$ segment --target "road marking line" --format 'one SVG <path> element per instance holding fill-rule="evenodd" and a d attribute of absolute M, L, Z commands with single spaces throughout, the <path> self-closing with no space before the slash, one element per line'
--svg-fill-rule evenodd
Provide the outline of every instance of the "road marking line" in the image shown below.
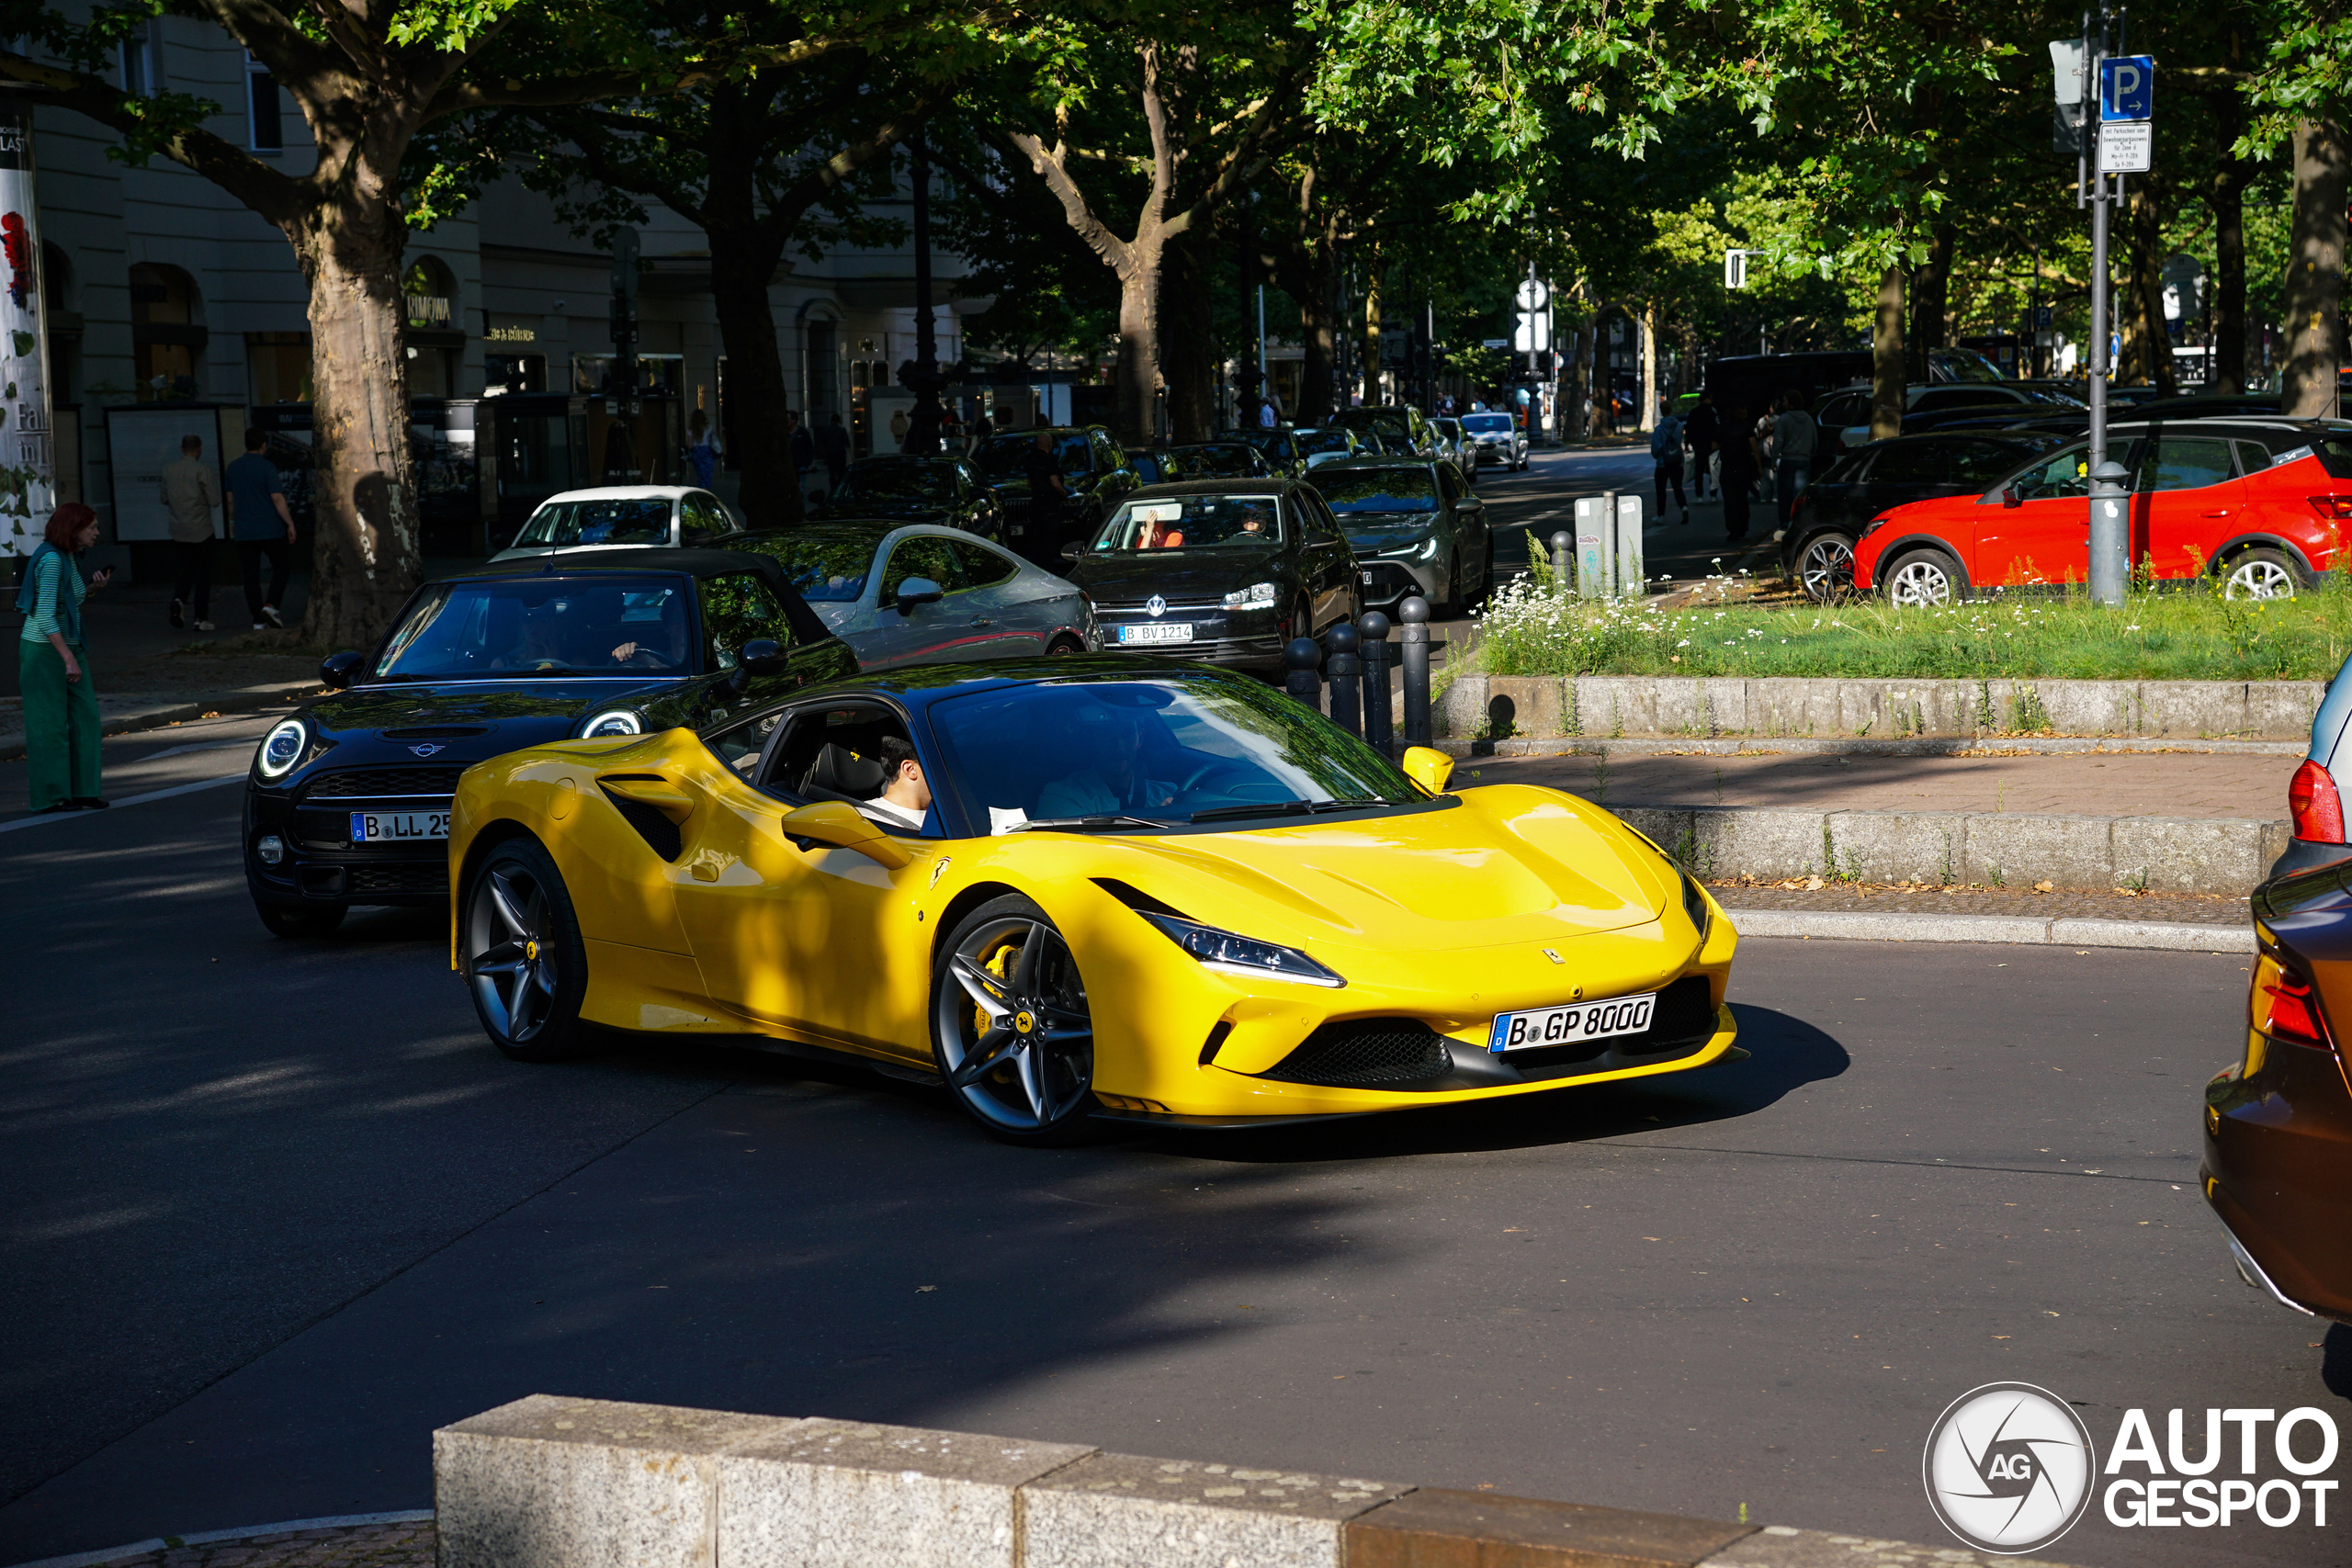
<path fill-rule="evenodd" d="M 247 775 L 244 771 L 235 773 L 167 788 L 117 800 L 111 804 L 117 809 L 148 803 L 207 789 L 224 784 L 243 781 Z M 0 823 L 0 833 L 90 818 L 96 814 L 86 811 L 36 814 Z"/>
<path fill-rule="evenodd" d="M 147 755 L 123 766 L 137 766 L 171 757 L 191 752 L 252 744 L 252 737 L 241 737 L 229 739 L 182 745 Z"/>

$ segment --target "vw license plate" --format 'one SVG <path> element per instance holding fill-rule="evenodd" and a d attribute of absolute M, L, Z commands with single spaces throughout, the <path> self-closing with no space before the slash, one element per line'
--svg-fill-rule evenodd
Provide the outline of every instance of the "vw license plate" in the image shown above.
<path fill-rule="evenodd" d="M 1648 1029 L 1657 995 L 1653 993 L 1496 1015 L 1490 1034 L 1489 1052 L 1501 1053 L 1637 1033 Z"/>
<path fill-rule="evenodd" d="M 351 814 L 350 839 L 354 843 L 420 840 L 446 840 L 448 836 L 449 812 L 355 812 Z"/>
<path fill-rule="evenodd" d="M 1193 640 L 1194 628 L 1191 623 L 1155 623 L 1120 626 L 1118 640 L 1123 644 L 1149 644 L 1185 643 Z"/>

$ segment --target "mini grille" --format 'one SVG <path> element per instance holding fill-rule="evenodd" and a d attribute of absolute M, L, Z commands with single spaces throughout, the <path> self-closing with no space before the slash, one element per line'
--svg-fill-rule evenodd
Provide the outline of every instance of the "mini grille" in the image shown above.
<path fill-rule="evenodd" d="M 1335 1087 L 1399 1087 L 1442 1077 L 1453 1069 L 1453 1059 L 1445 1040 L 1422 1023 L 1408 1019 L 1373 1019 L 1327 1024 L 1316 1032 L 1278 1066 L 1261 1076 L 1276 1080 Z"/>
<path fill-rule="evenodd" d="M 435 862 L 427 863 L 356 866 L 347 868 L 347 889 L 351 894 L 378 893 L 445 893 L 448 890 L 446 863 Z"/>
<path fill-rule="evenodd" d="M 400 795 L 452 795 L 464 768 L 463 764 L 455 766 L 353 769 L 326 773 L 310 782 L 303 792 L 305 799 L 372 797 Z"/>

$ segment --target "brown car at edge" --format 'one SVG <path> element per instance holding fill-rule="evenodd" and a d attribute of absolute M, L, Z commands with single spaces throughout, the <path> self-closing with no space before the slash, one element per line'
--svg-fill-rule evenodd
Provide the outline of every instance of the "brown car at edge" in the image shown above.
<path fill-rule="evenodd" d="M 2352 1248 L 2345 1234 L 2352 1211 L 2352 1089 L 2337 1032 L 2352 1018 L 2352 862 L 2274 877 L 2252 896 L 2258 952 L 2252 968 L 2243 1055 L 2206 1086 L 2201 1188 L 2222 1225 L 2245 1281 L 2300 1313 L 2352 1324 Z"/>

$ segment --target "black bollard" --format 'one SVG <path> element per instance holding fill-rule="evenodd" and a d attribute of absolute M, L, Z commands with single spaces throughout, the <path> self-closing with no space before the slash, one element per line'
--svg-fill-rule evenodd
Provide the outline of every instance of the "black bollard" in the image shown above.
<path fill-rule="evenodd" d="M 1568 530 L 1554 532 L 1550 538 L 1555 592 L 1563 596 L 1570 596 L 1575 592 L 1574 564 L 1576 543 L 1574 535 Z"/>
<path fill-rule="evenodd" d="M 1322 655 L 1319 647 L 1310 638 L 1302 637 L 1288 643 L 1284 651 L 1284 662 L 1287 670 L 1286 689 L 1288 695 L 1319 713 L 1322 707 L 1321 679 L 1318 669 Z"/>
<path fill-rule="evenodd" d="M 1397 609 L 1401 623 L 1402 714 L 1403 739 L 1405 746 L 1428 746 L 1431 740 L 1429 604 L 1421 596 L 1412 595 L 1403 599 Z"/>
<path fill-rule="evenodd" d="M 1392 649 L 1387 640 L 1392 623 L 1385 614 L 1374 611 L 1365 614 L 1358 623 L 1363 676 L 1363 734 L 1367 742 L 1385 754 L 1394 754 L 1394 732 L 1389 670 Z"/>
<path fill-rule="evenodd" d="M 1326 670 L 1329 684 L 1330 717 L 1351 734 L 1362 734 L 1361 665 L 1356 650 L 1361 640 L 1353 624 L 1343 620 L 1329 627 L 1325 634 Z"/>

